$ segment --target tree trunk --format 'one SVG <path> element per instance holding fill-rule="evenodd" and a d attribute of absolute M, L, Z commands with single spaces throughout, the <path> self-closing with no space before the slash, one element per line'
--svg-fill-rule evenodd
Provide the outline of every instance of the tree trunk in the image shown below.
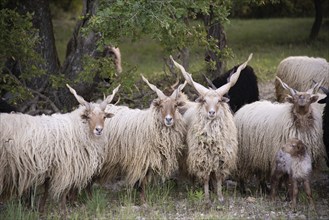
<path fill-rule="evenodd" d="M 31 1 L 21 0 L 16 0 L 15 4 L 19 12 L 23 14 L 27 12 L 33 13 L 33 18 L 32 22 L 34 27 L 39 30 L 40 43 L 36 49 L 43 57 L 45 60 L 45 64 L 42 68 L 46 70 L 47 73 L 58 73 L 60 65 L 55 44 L 54 34 L 53 29 L 49 4 L 49 0 L 35 0 Z"/>
<path fill-rule="evenodd" d="M 97 0 L 83 0 L 83 9 L 82 13 L 83 19 L 78 21 L 74 30 L 72 37 L 68 43 L 67 47 L 66 58 L 63 64 L 61 71 L 69 80 L 74 81 L 83 69 L 83 57 L 87 55 L 93 57 L 96 50 L 96 43 L 99 38 L 99 34 L 91 33 L 85 37 L 81 35 L 81 29 L 87 25 L 89 20 L 91 16 L 95 14 L 97 4 Z M 73 96 L 69 94 L 69 90 L 66 88 L 64 88 L 59 90 L 57 95 L 58 99 L 56 103 L 60 106 L 64 106 L 68 109 L 71 109 L 74 105 L 75 107 L 77 102 Z M 90 100 L 91 96 L 95 89 L 95 85 L 93 81 L 88 83 L 84 82 L 85 83 L 79 83 L 75 85 L 72 85 L 79 95 L 83 96 L 86 100 Z"/>
<path fill-rule="evenodd" d="M 315 9 L 315 18 L 314 22 L 312 26 L 311 32 L 309 38 L 310 41 L 312 41 L 316 39 L 319 33 L 321 27 L 323 15 L 322 4 L 322 0 L 313 0 Z"/>
<path fill-rule="evenodd" d="M 9 1 L 5 7 L 11 9 L 16 9 L 19 14 L 33 13 L 32 22 L 34 28 L 38 29 L 39 33 L 39 42 L 35 49 L 43 58 L 45 62 L 37 67 L 41 69 L 45 70 L 46 74 L 42 76 L 27 82 L 26 85 L 35 96 L 32 100 L 27 100 L 23 103 L 21 103 L 17 106 L 18 111 L 27 112 L 34 112 L 30 114 L 34 114 L 40 113 L 36 110 L 38 107 L 38 102 L 40 98 L 50 106 L 42 104 L 42 108 L 41 112 L 45 112 L 48 107 L 54 111 L 58 111 L 58 108 L 54 104 L 49 98 L 47 94 L 46 88 L 49 88 L 49 74 L 56 74 L 59 72 L 60 66 L 56 48 L 49 4 L 49 0 L 36 0 L 32 1 L 20 0 Z M 21 69 L 15 67 L 20 65 L 20 60 L 14 60 L 14 63 L 9 60 L 8 64 L 13 64 L 8 68 L 13 69 L 13 73 L 18 77 L 21 73 Z"/>
<path fill-rule="evenodd" d="M 222 25 L 218 22 L 213 23 L 213 15 L 212 10 L 209 15 L 204 15 L 204 24 L 208 31 L 207 36 L 208 39 L 213 38 L 217 40 L 219 40 L 218 41 L 217 45 L 220 50 L 223 50 L 226 46 L 226 34 Z M 215 70 L 212 70 L 208 71 L 208 77 L 212 80 L 220 75 L 223 71 L 225 66 L 224 65 L 223 61 L 221 61 L 222 57 L 217 55 L 214 51 L 210 50 L 207 50 L 205 56 L 205 60 L 209 62 L 210 61 L 215 61 L 216 65 L 216 66 Z"/>

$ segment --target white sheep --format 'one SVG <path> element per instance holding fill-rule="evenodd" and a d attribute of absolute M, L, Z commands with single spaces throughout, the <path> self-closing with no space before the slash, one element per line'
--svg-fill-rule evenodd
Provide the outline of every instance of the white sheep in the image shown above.
<path fill-rule="evenodd" d="M 108 138 L 108 147 L 107 156 L 103 167 L 97 179 L 101 182 L 105 182 L 116 176 L 119 171 L 128 186 L 133 186 L 138 182 L 141 187 L 141 201 L 145 204 L 145 198 L 144 191 L 149 177 L 159 176 L 164 179 L 169 177 L 178 167 L 177 156 L 183 147 L 186 133 L 185 124 L 181 115 L 178 111 L 178 107 L 182 104 L 177 102 L 178 94 L 185 85 L 181 85 L 169 96 L 164 95 L 162 91 L 155 86 L 151 84 L 143 76 L 143 79 L 153 91 L 157 93 L 158 98 L 154 99 L 149 109 L 142 110 L 138 109 L 133 109 L 123 106 L 117 106 L 109 105 L 106 110 L 115 114 L 115 116 L 106 122 L 107 130 L 105 134 Z"/>
<path fill-rule="evenodd" d="M 277 68 L 276 76 L 277 76 L 283 81 L 291 87 L 299 91 L 305 91 L 313 85 L 313 80 L 317 82 L 324 80 L 322 85 L 325 87 L 329 87 L 329 63 L 323 58 L 318 58 L 303 56 L 291 56 L 281 61 Z M 283 102 L 288 92 L 283 88 L 278 80 L 275 80 L 276 97 L 279 102 Z"/>
<path fill-rule="evenodd" d="M 238 139 L 239 143 L 238 158 L 238 174 L 242 182 L 253 174 L 259 174 L 261 180 L 269 180 L 271 169 L 275 162 L 275 154 L 279 149 L 289 138 L 294 137 L 298 138 L 307 146 L 307 150 L 311 157 L 313 162 L 318 162 L 325 156 L 324 145 L 322 139 L 322 127 L 321 110 L 314 105 L 319 96 L 312 93 L 316 91 L 319 84 L 315 84 L 314 87 L 304 92 L 299 92 L 291 88 L 277 77 L 283 87 L 288 90 L 291 94 L 285 99 L 289 102 L 283 103 L 272 103 L 268 101 L 260 101 L 245 105 L 234 115 L 234 120 L 238 129 Z"/>
<path fill-rule="evenodd" d="M 205 200 L 207 204 L 211 204 L 209 193 L 209 180 L 214 177 L 215 183 L 215 188 L 219 202 L 225 201 L 222 194 L 222 184 L 225 179 L 236 166 L 238 141 L 237 140 L 237 131 L 229 105 L 227 104 L 228 100 L 224 96 L 236 82 L 241 72 L 250 60 L 252 56 L 252 53 L 246 62 L 239 66 L 234 74 L 230 78 L 226 84 L 215 90 L 206 88 L 200 84 L 193 81 L 191 74 L 187 73 L 182 65 L 179 64 L 171 58 L 175 66 L 180 69 L 186 81 L 195 88 L 199 95 L 197 103 L 191 104 L 189 108 L 183 116 L 187 123 L 187 158 L 186 160 L 188 172 L 192 175 L 196 176 L 204 185 Z"/>
<path fill-rule="evenodd" d="M 104 120 L 114 115 L 105 111 L 106 106 L 113 98 L 119 87 L 114 90 L 112 95 L 108 96 L 102 103 L 98 104 L 87 102 L 72 89 L 68 86 L 77 99 L 81 106 L 72 112 L 64 114 L 43 115 L 39 116 L 32 116 L 24 114 L 0 114 L 0 125 L 1 129 L 0 136 L 0 196 L 13 195 L 21 196 L 25 192 L 31 187 L 40 185 L 44 183 L 46 186 L 46 192 L 40 205 L 42 210 L 48 191 L 48 184 L 51 195 L 55 198 L 62 196 L 62 206 L 65 205 L 65 201 L 66 193 L 72 188 L 80 189 L 84 187 L 95 173 L 99 170 L 104 157 L 106 139 L 102 136 L 104 125 Z"/>

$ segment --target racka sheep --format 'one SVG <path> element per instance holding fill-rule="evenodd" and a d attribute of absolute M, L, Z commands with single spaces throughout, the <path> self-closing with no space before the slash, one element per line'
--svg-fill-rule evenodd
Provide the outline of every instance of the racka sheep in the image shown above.
<path fill-rule="evenodd" d="M 43 184 L 47 187 L 40 206 L 42 212 L 48 192 L 48 187 L 53 198 L 58 198 L 62 195 L 62 207 L 65 208 L 65 200 L 67 191 L 74 187 L 79 189 L 83 188 L 98 169 L 103 160 L 106 139 L 102 136 L 105 119 L 114 115 L 105 111 L 106 105 L 111 101 L 118 89 L 118 87 L 114 90 L 112 95 L 108 96 L 102 103 L 98 104 L 87 102 L 72 89 L 68 86 L 78 101 L 81 105 L 78 109 L 66 114 L 56 114 L 50 115 L 32 116 L 24 114 L 0 114 L 0 125 L 1 129 L 0 136 L 0 196 L 2 197 L 15 195 L 20 196 L 31 187 Z"/>
<path fill-rule="evenodd" d="M 301 140 L 307 147 L 307 151 L 310 155 L 313 162 L 318 162 L 325 156 L 324 145 L 322 139 L 322 126 L 321 111 L 314 106 L 319 96 L 312 93 L 316 91 L 319 84 L 316 84 L 310 89 L 305 92 L 299 92 L 291 88 L 277 77 L 284 88 L 288 90 L 290 94 L 286 99 L 287 103 L 272 103 L 268 101 L 259 101 L 246 105 L 236 112 L 234 118 L 238 131 L 238 136 L 239 146 L 238 155 L 239 159 L 238 164 L 238 174 L 242 183 L 253 174 L 259 174 L 261 180 L 268 180 L 270 175 L 271 169 L 275 161 L 275 154 L 284 143 L 291 137 L 295 137 Z"/>
<path fill-rule="evenodd" d="M 109 105 L 106 110 L 114 113 L 115 116 L 106 122 L 107 130 L 105 134 L 108 138 L 108 149 L 104 165 L 96 179 L 102 183 L 111 179 L 120 173 L 126 184 L 132 187 L 137 183 L 141 190 L 141 202 L 145 204 L 145 188 L 149 180 L 154 177 L 159 177 L 163 179 L 168 178 L 172 173 L 178 169 L 178 165 L 177 156 L 183 147 L 186 133 L 185 124 L 181 115 L 178 111 L 178 107 L 182 104 L 177 101 L 178 93 L 182 90 L 186 83 L 180 86 L 169 96 L 164 95 L 163 92 L 154 85 L 150 84 L 146 78 L 142 77 L 147 84 L 158 96 L 151 104 L 150 108 L 143 110 L 137 109 L 133 109 L 123 106 L 117 106 Z"/>
<path fill-rule="evenodd" d="M 216 193 L 219 201 L 223 203 L 224 199 L 222 192 L 222 183 L 232 170 L 236 169 L 237 151 L 237 131 L 230 108 L 227 103 L 228 99 L 223 97 L 236 82 L 241 72 L 250 60 L 252 56 L 252 53 L 246 62 L 239 66 L 234 74 L 230 78 L 226 84 L 215 90 L 206 88 L 200 84 L 193 81 L 191 74 L 187 73 L 183 66 L 174 61 L 171 56 L 171 59 L 176 67 L 180 69 L 186 81 L 195 88 L 199 95 L 197 103 L 189 108 L 183 116 L 187 123 L 187 135 L 186 139 L 188 148 L 187 156 L 186 160 L 188 172 L 192 175 L 196 176 L 204 185 L 205 200 L 206 204 L 211 204 L 209 193 L 209 180 L 214 179 Z"/>
<path fill-rule="evenodd" d="M 322 86 L 329 87 L 329 64 L 326 60 L 322 58 L 318 58 L 303 56 L 291 56 L 281 61 L 277 68 L 276 76 L 277 76 L 283 81 L 291 87 L 299 91 L 305 91 L 312 86 L 313 79 L 318 82 L 323 81 Z M 277 101 L 283 102 L 287 93 L 283 87 L 282 89 L 281 83 L 276 79 L 275 85 Z"/>
<path fill-rule="evenodd" d="M 235 85 L 231 87 L 228 93 L 229 100 L 229 105 L 232 111 L 235 112 L 240 109 L 243 105 L 251 103 L 259 100 L 259 92 L 257 82 L 257 77 L 254 72 L 253 68 L 251 66 L 247 65 L 241 72 L 240 76 L 237 81 Z M 236 72 L 238 66 L 236 66 L 221 75 L 212 81 L 212 84 L 217 88 L 227 83 L 227 79 L 229 78 L 232 73 Z"/>
<path fill-rule="evenodd" d="M 327 157 L 327 166 L 329 167 L 329 130 L 329 89 L 322 87 L 320 87 L 322 90 L 326 95 L 326 97 L 318 101 L 318 103 L 323 104 L 325 104 L 325 107 L 324 107 L 322 119 L 323 119 L 323 141 L 326 149 Z"/>
<path fill-rule="evenodd" d="M 296 204 L 298 192 L 298 183 L 299 181 L 303 182 L 305 192 L 308 198 L 310 204 L 314 209 L 314 204 L 311 191 L 310 183 L 310 179 L 312 171 L 312 163 L 310 155 L 307 152 L 306 147 L 302 141 L 295 138 L 291 138 L 283 146 L 276 155 L 276 160 L 275 167 L 272 172 L 271 179 L 271 197 L 273 201 L 276 195 L 276 191 L 281 177 L 287 174 L 289 177 L 289 189 L 290 199 L 292 199 L 292 209 L 296 210 Z"/>

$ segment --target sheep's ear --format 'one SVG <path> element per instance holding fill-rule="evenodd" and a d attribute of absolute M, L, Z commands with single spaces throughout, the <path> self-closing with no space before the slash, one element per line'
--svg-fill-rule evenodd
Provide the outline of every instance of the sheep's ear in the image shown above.
<path fill-rule="evenodd" d="M 285 101 L 290 102 L 288 103 L 293 103 L 293 97 L 289 95 L 288 95 L 285 97 Z"/>
<path fill-rule="evenodd" d="M 315 95 L 311 96 L 311 100 L 310 98 L 311 103 L 313 103 L 317 101 L 319 97 L 318 95 Z"/>
<path fill-rule="evenodd" d="M 115 115 L 113 113 L 105 113 L 105 118 L 111 118 Z"/>
<path fill-rule="evenodd" d="M 318 103 L 323 104 L 327 103 L 326 102 L 326 99 L 329 97 L 325 97 L 327 98 L 324 98 L 318 101 Z"/>
<path fill-rule="evenodd" d="M 84 120 L 88 120 L 89 118 L 88 114 L 87 113 L 83 113 L 82 115 L 81 113 L 81 118 Z"/>
<path fill-rule="evenodd" d="M 186 103 L 183 101 L 178 101 L 176 104 L 177 107 L 183 107 Z"/>
<path fill-rule="evenodd" d="M 231 100 L 230 99 L 226 97 L 222 97 L 221 101 L 227 103 Z"/>
<path fill-rule="evenodd" d="M 205 101 L 203 97 L 199 97 L 194 101 L 200 103 L 204 103 Z"/>
<path fill-rule="evenodd" d="M 161 99 L 154 99 L 152 103 L 155 107 L 160 107 L 161 105 Z"/>

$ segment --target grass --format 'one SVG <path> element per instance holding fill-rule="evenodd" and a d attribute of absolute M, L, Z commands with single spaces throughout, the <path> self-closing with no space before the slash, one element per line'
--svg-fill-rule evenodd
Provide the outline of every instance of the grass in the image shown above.
<path fill-rule="evenodd" d="M 142 206 L 136 205 L 139 201 L 139 196 L 136 190 L 129 190 L 122 188 L 118 191 L 110 191 L 96 185 L 93 190 L 93 198 L 89 199 L 83 194 L 79 197 L 78 201 L 68 205 L 68 219 L 244 219 L 248 218 L 255 219 L 272 219 L 303 218 L 303 216 L 309 218 L 329 218 L 329 211 L 327 208 L 327 203 L 323 202 L 328 195 L 328 191 L 323 192 L 323 188 L 315 188 L 314 198 L 318 209 L 321 209 L 321 216 L 318 216 L 307 208 L 307 200 L 303 191 L 299 195 L 299 200 L 297 204 L 297 212 L 293 213 L 289 208 L 289 203 L 279 199 L 275 202 L 270 201 L 267 197 L 256 193 L 247 197 L 243 197 L 237 192 L 235 188 L 226 188 L 225 185 L 223 191 L 225 199 L 224 204 L 214 203 L 210 208 L 204 205 L 203 200 L 203 187 L 199 185 L 194 185 L 178 182 L 168 181 L 162 184 L 155 184 L 146 189 L 147 206 Z M 0 213 L 0 219 L 18 220 L 53 219 L 61 219 L 59 208 L 53 202 L 49 204 L 48 211 L 42 215 L 34 211 L 29 210 L 16 199 L 7 203 L 5 208 Z M 216 198 L 215 194 L 211 193 L 212 201 Z M 320 191 L 323 195 L 318 195 Z"/>

